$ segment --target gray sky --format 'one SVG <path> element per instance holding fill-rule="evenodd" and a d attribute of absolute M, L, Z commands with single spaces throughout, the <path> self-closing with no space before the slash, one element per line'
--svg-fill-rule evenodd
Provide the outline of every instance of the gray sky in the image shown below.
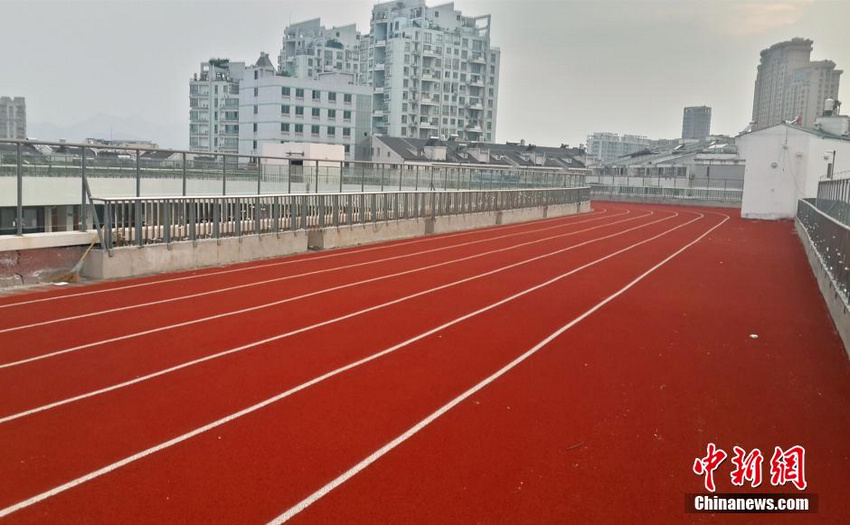
<path fill-rule="evenodd" d="M 642 134 L 655 138 L 675 138 L 681 133 L 682 107 L 707 104 L 713 108 L 712 132 L 736 135 L 750 120 L 754 81 L 760 49 L 797 35 L 814 39 L 813 59 L 832 59 L 841 69 L 850 70 L 850 41 L 847 36 L 850 0 L 688 1 L 457 0 L 454 5 L 469 15 L 493 14 L 492 44 L 502 49 L 497 141 L 524 139 L 546 145 L 583 143 L 589 132 L 608 131 Z M 26 96 L 30 136 L 55 140 L 61 134 L 114 134 L 158 141 L 164 147 L 185 148 L 188 142 L 188 80 L 201 62 L 213 56 L 253 62 L 265 50 L 276 60 L 286 24 L 320 16 L 326 26 L 355 22 L 366 33 L 373 0 L 187 1 L 183 2 L 127 1 L 0 1 L 0 41 L 4 62 L 0 70 L 0 95 Z M 839 98 L 850 102 L 850 73 L 844 73 Z"/>

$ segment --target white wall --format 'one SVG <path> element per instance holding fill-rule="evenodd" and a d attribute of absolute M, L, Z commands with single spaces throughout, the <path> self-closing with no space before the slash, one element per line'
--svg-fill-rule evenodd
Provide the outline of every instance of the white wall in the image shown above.
<path fill-rule="evenodd" d="M 824 159 L 825 150 L 836 150 L 836 172 L 850 169 L 850 141 L 827 138 L 786 125 L 778 125 L 738 137 L 739 156 L 746 160 L 742 209 L 742 218 L 771 219 L 793 218 L 796 214 L 797 199 L 816 196 L 818 181 L 826 175 L 827 163 Z"/>

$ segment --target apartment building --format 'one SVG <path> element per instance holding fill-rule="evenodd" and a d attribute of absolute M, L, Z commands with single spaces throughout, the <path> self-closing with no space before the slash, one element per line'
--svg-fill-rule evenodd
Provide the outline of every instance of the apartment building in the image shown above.
<path fill-rule="evenodd" d="M 799 118 L 802 126 L 810 128 L 821 114 L 824 102 L 828 98 L 837 99 L 841 70 L 835 70 L 836 64 L 830 60 L 810 61 L 813 44 L 811 39 L 795 38 L 773 45 L 761 52 L 755 85 L 752 118 L 754 131 Z"/>
<path fill-rule="evenodd" d="M 26 106 L 24 97 L 10 97 L 4 96 L 0 98 L 0 138 L 9 139 L 27 139 L 26 124 Z"/>
<path fill-rule="evenodd" d="M 365 65 L 374 92 L 372 126 L 375 133 L 393 136 L 419 138 L 438 137 L 477 141 L 493 141 L 496 129 L 500 51 L 490 44 L 490 15 L 469 17 L 454 9 L 453 2 L 429 8 L 423 0 L 395 0 L 373 6 Z"/>
<path fill-rule="evenodd" d="M 336 72 L 320 73 L 316 79 L 285 76 L 278 74 L 264 53 L 256 64 L 246 69 L 240 85 L 239 112 L 239 154 L 248 156 L 260 154 L 262 143 L 306 142 L 344 145 L 346 160 L 355 159 L 356 143 L 368 140 L 371 134 L 372 100 L 371 87 L 357 84 L 354 73 Z"/>
<path fill-rule="evenodd" d="M 683 113 L 682 140 L 687 141 L 703 141 L 710 135 L 711 119 L 711 108 L 706 106 L 698 106 L 694 107 L 685 107 Z"/>
<path fill-rule="evenodd" d="M 611 161 L 617 158 L 637 152 L 650 147 L 651 141 L 644 136 L 612 133 L 608 132 L 596 132 L 588 136 L 587 141 L 587 158 L 589 164 L 603 164 Z"/>
<path fill-rule="evenodd" d="M 245 71 L 245 62 L 232 62 L 227 59 L 211 59 L 200 64 L 200 72 L 195 74 L 189 83 L 190 118 L 189 135 L 189 148 L 193 151 L 233 153 L 238 152 L 239 124 L 239 83 Z M 266 61 L 270 64 L 266 55 Z"/>
<path fill-rule="evenodd" d="M 278 71 L 291 77 L 317 79 L 322 73 L 343 72 L 353 75 L 356 83 L 367 84 L 366 73 L 362 69 L 361 55 L 367 41 L 361 35 L 353 24 L 328 29 L 321 25 L 321 20 L 317 18 L 290 25 L 284 30 L 283 43 L 278 61 Z"/>

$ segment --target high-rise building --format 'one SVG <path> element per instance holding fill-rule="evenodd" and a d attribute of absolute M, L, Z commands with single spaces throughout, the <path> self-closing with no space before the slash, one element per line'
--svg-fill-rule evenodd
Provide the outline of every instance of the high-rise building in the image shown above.
<path fill-rule="evenodd" d="M 0 98 L 0 138 L 9 139 L 27 139 L 26 126 L 26 106 L 24 97 L 16 97 L 12 98 L 4 96 Z"/>
<path fill-rule="evenodd" d="M 778 43 L 762 51 L 755 84 L 752 120 L 752 130 L 762 129 L 785 121 L 798 119 L 803 127 L 812 127 L 816 119 L 821 113 L 826 98 L 837 98 L 841 71 L 835 69 L 836 64 L 830 60 L 810 61 L 813 40 L 799 38 L 794 39 Z"/>
<path fill-rule="evenodd" d="M 190 151 L 237 153 L 239 133 L 239 83 L 245 71 L 245 62 L 232 62 L 227 59 L 212 59 L 201 64 L 200 73 L 194 75 L 189 84 L 190 116 Z M 264 61 L 271 65 L 266 54 Z"/>
<path fill-rule="evenodd" d="M 319 75 L 330 72 L 343 72 L 353 75 L 357 83 L 366 83 L 365 71 L 361 71 L 361 43 L 365 49 L 366 40 L 361 41 L 361 36 L 354 24 L 328 29 L 321 25 L 319 18 L 289 25 L 284 31 L 283 43 L 278 62 L 278 70 L 293 77 L 318 79 Z"/>
<path fill-rule="evenodd" d="M 500 50 L 490 46 L 490 15 L 469 17 L 454 9 L 453 2 L 429 8 L 423 0 L 395 0 L 374 5 L 372 13 L 368 46 L 365 53 L 365 65 L 374 93 L 372 128 L 376 133 L 403 137 L 426 138 L 433 136 L 448 138 L 454 136 L 463 140 L 492 142 L 496 130 Z"/>
<path fill-rule="evenodd" d="M 351 160 L 355 159 L 355 145 L 361 141 L 368 141 L 371 135 L 372 91 L 370 87 L 356 84 L 354 74 L 338 72 L 322 73 L 317 79 L 292 77 L 277 74 L 274 67 L 262 56 L 256 64 L 245 69 L 245 73 L 240 83 L 239 124 L 239 154 L 249 156 L 262 154 L 262 143 L 305 142 L 345 145 L 345 159 Z"/>
<path fill-rule="evenodd" d="M 607 132 L 595 132 L 587 137 L 587 154 L 588 164 L 592 163 L 599 164 L 608 162 L 620 157 L 634 153 L 649 148 L 651 141 L 645 136 L 623 134 L 623 135 Z"/>
<path fill-rule="evenodd" d="M 694 140 L 699 141 L 703 141 L 710 135 L 711 119 L 711 108 L 706 106 L 698 106 L 694 107 L 684 107 L 683 117 L 682 139 L 688 141 Z"/>

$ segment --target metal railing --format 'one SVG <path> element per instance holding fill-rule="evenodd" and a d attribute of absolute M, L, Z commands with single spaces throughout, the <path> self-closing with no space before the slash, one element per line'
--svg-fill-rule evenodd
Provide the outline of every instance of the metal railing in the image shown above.
<path fill-rule="evenodd" d="M 376 192 L 262 195 L 252 196 L 204 196 L 149 198 L 94 198 L 98 213 L 102 218 L 103 230 L 102 246 L 109 250 L 115 247 L 213 239 L 348 225 L 508 210 L 532 207 L 587 202 L 590 196 L 588 187 L 517 190 L 404 191 Z"/>
<path fill-rule="evenodd" d="M 90 224 L 87 195 L 92 193 L 102 197 L 137 197 L 167 195 L 270 195 L 309 193 L 441 190 L 445 191 L 576 187 L 583 185 L 587 170 L 466 164 L 345 161 L 235 154 L 35 141 L 0 139 L 0 187 L 9 189 L 0 193 L 0 206 L 17 206 L 14 231 L 19 235 L 23 233 L 23 207 L 33 205 L 35 194 L 39 192 L 39 205 L 45 204 L 45 178 L 52 180 L 48 191 L 61 192 L 63 202 L 47 203 L 79 206 L 79 215 L 74 224 L 74 229 L 87 230 Z"/>
<path fill-rule="evenodd" d="M 821 200 L 817 199 L 802 199 L 798 201 L 797 218 L 805 229 L 826 270 L 832 278 L 838 292 L 842 296 L 844 303 L 850 305 L 850 225 L 841 222 L 820 208 Z"/>
<path fill-rule="evenodd" d="M 590 187 L 592 196 L 596 198 L 614 197 L 625 198 L 631 197 L 644 199 L 651 198 L 687 201 L 708 201 L 728 203 L 732 205 L 741 204 L 743 192 L 743 180 L 735 179 L 700 178 L 678 177 L 643 177 L 608 175 L 588 175 L 584 179 Z"/>
<path fill-rule="evenodd" d="M 815 204 L 818 209 L 842 223 L 846 225 L 850 226 L 850 178 L 845 179 L 829 180 L 819 181 L 817 197 Z"/>

